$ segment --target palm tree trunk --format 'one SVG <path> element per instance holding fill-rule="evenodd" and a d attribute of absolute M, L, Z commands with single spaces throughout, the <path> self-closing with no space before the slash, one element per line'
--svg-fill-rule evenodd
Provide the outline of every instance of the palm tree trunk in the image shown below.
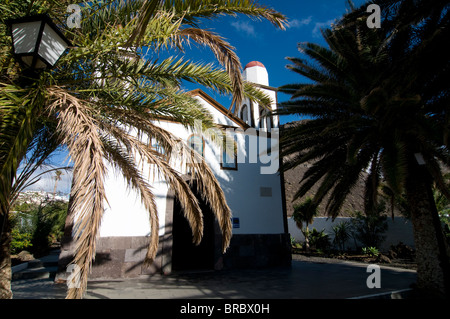
<path fill-rule="evenodd" d="M 11 232 L 8 218 L 8 214 L 0 214 L 0 226 L 1 230 L 0 241 L 0 299 L 12 299 L 11 280 L 12 276 L 11 263 L 10 250 L 11 236 Z"/>
<path fill-rule="evenodd" d="M 428 295 L 433 292 L 436 296 L 449 296 L 450 290 L 449 279 L 450 281 L 449 248 L 445 240 L 437 211 L 432 194 L 432 186 L 429 176 L 424 167 L 415 164 L 412 166 L 414 174 L 408 178 L 406 189 L 408 202 L 410 209 L 413 227 L 416 250 L 417 274 L 418 280 L 417 284 L 419 289 L 426 291 Z"/>

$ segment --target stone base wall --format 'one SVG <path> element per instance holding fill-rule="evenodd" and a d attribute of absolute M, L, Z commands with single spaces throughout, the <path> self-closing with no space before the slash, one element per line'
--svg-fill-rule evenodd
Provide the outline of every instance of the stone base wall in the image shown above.
<path fill-rule="evenodd" d="M 158 273 L 163 273 L 167 272 L 167 267 L 170 267 L 170 254 L 166 254 L 166 245 L 161 237 L 157 255 L 153 263 L 148 266 L 144 265 L 145 258 L 149 241 L 149 237 L 145 236 L 138 237 L 102 237 L 98 239 L 96 254 L 89 277 L 91 279 L 108 279 L 131 278 Z M 66 271 L 68 265 L 73 259 L 74 250 L 73 243 L 67 243 L 62 246 L 59 261 L 59 269 L 56 278 L 57 282 L 66 280 L 69 274 Z"/>
<path fill-rule="evenodd" d="M 144 265 L 145 258 L 149 241 L 149 237 L 103 237 L 98 240 L 97 245 L 97 251 L 90 278 L 133 278 L 142 275 L 154 274 L 162 271 L 163 265 L 163 259 L 161 247 L 154 262 L 148 267 Z"/>
<path fill-rule="evenodd" d="M 224 269 L 266 268 L 267 267 L 281 267 L 290 266 L 292 261 L 290 239 L 290 235 L 285 233 L 280 234 L 256 234 L 234 235 L 231 240 L 230 246 L 223 258 Z"/>
<path fill-rule="evenodd" d="M 149 267 L 143 265 L 150 237 L 101 237 L 97 242 L 97 252 L 89 279 L 108 279 L 131 278 L 159 273 L 166 274 L 171 274 L 171 238 L 161 238 L 156 259 Z M 259 268 L 267 267 L 290 266 L 291 262 L 290 234 L 258 234 L 256 235 L 233 235 L 229 248 L 225 254 L 220 254 L 220 249 L 215 258 L 215 270 L 228 269 Z M 59 271 L 56 278 L 57 281 L 65 281 L 69 275 L 66 271 L 67 265 L 73 260 L 73 244 L 68 243 L 62 247 L 59 264 Z"/>

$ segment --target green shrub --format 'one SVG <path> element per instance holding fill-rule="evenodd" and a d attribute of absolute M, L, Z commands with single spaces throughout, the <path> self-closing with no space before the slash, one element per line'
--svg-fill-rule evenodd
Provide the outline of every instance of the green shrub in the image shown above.
<path fill-rule="evenodd" d="M 337 246 L 342 251 L 346 250 L 345 249 L 345 245 L 346 241 L 350 238 L 350 232 L 349 227 L 350 223 L 348 222 L 342 222 L 332 227 L 334 234 L 333 244 Z"/>
<path fill-rule="evenodd" d="M 361 243 L 362 243 L 363 247 L 379 247 L 385 238 L 384 234 L 387 230 L 388 226 L 387 221 L 387 216 L 378 214 L 373 214 L 367 216 L 359 212 L 356 212 L 356 216 L 352 218 L 351 225 L 351 232 L 353 237 Z"/>
<path fill-rule="evenodd" d="M 363 254 L 367 255 L 371 257 L 377 257 L 379 254 L 379 250 L 375 247 L 364 247 L 362 248 Z"/>
<path fill-rule="evenodd" d="M 320 232 L 314 228 L 308 234 L 309 241 L 311 248 L 318 250 L 328 250 L 330 245 L 330 240 L 328 234 L 326 234 L 324 230 L 320 231 Z"/>
<path fill-rule="evenodd" d="M 10 246 L 11 254 L 17 254 L 23 250 L 33 246 L 31 242 L 32 237 L 32 233 L 22 233 L 18 231 L 20 230 L 14 229 L 12 231 L 12 237 Z"/>
<path fill-rule="evenodd" d="M 30 236 L 29 241 L 32 243 L 27 247 L 32 247 L 31 252 L 36 256 L 40 256 L 46 254 L 49 250 L 53 241 L 60 241 L 63 234 L 65 220 L 67 213 L 68 203 L 64 201 L 51 199 L 47 197 L 31 201 L 22 201 L 17 203 L 12 209 L 15 213 L 11 214 L 11 221 L 12 229 L 21 234 L 27 233 Z M 14 249 L 19 249 L 19 245 Z"/>

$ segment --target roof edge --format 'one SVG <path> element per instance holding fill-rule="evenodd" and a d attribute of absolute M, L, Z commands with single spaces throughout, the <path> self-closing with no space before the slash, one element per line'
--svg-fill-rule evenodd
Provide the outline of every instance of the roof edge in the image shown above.
<path fill-rule="evenodd" d="M 235 116 L 232 112 L 209 95 L 207 93 L 200 89 L 196 89 L 189 91 L 186 93 L 192 96 L 197 96 L 202 98 L 224 115 L 226 116 L 240 127 L 244 129 L 246 129 L 250 127 L 249 125 L 239 118 Z"/>

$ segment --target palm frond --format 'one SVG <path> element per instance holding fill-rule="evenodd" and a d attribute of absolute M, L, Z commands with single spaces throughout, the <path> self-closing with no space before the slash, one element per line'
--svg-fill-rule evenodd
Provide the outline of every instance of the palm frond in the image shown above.
<path fill-rule="evenodd" d="M 192 39 L 196 42 L 211 48 L 218 61 L 224 66 L 231 80 L 231 84 L 233 93 L 232 105 L 240 105 L 243 99 L 243 83 L 240 60 L 239 59 L 234 51 L 234 48 L 221 37 L 214 33 L 203 29 L 195 28 L 186 28 L 179 32 L 180 36 Z"/>
<path fill-rule="evenodd" d="M 162 157 L 160 153 L 155 150 L 149 145 L 128 134 L 125 135 L 121 130 L 114 126 L 103 123 L 103 127 L 116 139 L 124 145 L 128 152 L 133 151 L 143 160 L 151 164 L 151 168 L 155 170 L 154 176 L 155 175 L 161 174 L 167 182 L 174 190 L 178 197 L 182 206 L 185 215 L 191 227 L 193 234 L 193 242 L 197 244 L 200 242 L 203 234 L 203 224 L 202 213 L 195 196 L 190 189 L 189 186 L 174 168 Z M 167 141 L 173 144 L 178 140 L 173 137 Z M 156 238 L 152 238 L 152 245 L 155 245 L 154 240 L 158 240 L 157 235 Z M 171 146 L 173 150 L 175 145 Z"/>
<path fill-rule="evenodd" d="M 159 220 L 154 195 L 151 190 L 151 187 L 143 177 L 141 172 L 136 165 L 134 157 L 129 154 L 130 150 L 124 148 L 118 141 L 113 139 L 109 136 L 102 136 L 103 144 L 105 148 L 106 157 L 110 164 L 121 172 L 128 183 L 128 186 L 140 193 L 141 201 L 149 213 L 150 229 L 150 240 L 145 260 L 146 263 L 152 263 L 155 257 L 157 252 L 159 239 L 158 235 L 159 229 Z M 118 131 L 117 134 L 126 134 L 126 133 Z M 127 136 L 122 139 L 127 140 Z"/>
<path fill-rule="evenodd" d="M 103 182 L 105 177 L 106 171 L 103 161 L 104 149 L 98 130 L 98 124 L 93 121 L 89 113 L 93 112 L 88 102 L 80 100 L 57 87 L 47 89 L 51 102 L 47 109 L 50 114 L 57 114 L 58 126 L 62 141 L 68 148 L 74 167 L 73 182 L 71 194 L 73 201 L 70 214 L 77 214 L 77 222 L 74 227 L 74 235 L 76 242 L 74 262 L 79 268 L 80 288 L 69 288 L 68 298 L 81 298 L 86 288 L 88 276 L 95 254 L 97 236 L 104 210 L 104 203 L 106 199 L 105 191 Z"/>
<path fill-rule="evenodd" d="M 20 164 L 24 158 L 28 149 L 28 145 L 32 142 L 38 121 L 38 112 L 33 102 L 39 101 L 39 92 L 35 90 L 24 90 L 8 84 L 1 84 L 0 89 L 0 134 L 1 138 L 0 145 L 0 196 L 1 214 L 7 214 L 10 200 L 12 195 L 11 193 L 17 170 Z"/>
<path fill-rule="evenodd" d="M 21 163 L 16 176 L 14 180 L 14 184 L 12 185 L 10 202 L 14 203 L 20 193 L 26 188 L 32 185 L 38 181 L 40 176 L 55 170 L 60 169 L 69 170 L 70 167 L 51 168 L 37 175 L 36 177 L 32 178 L 33 174 L 42 166 L 47 162 L 51 155 L 60 145 L 53 132 L 50 125 L 48 126 L 44 126 L 36 130 L 32 142 L 28 145 L 27 153 Z"/>
<path fill-rule="evenodd" d="M 214 174 L 209 166 L 201 155 L 195 152 L 187 145 L 183 142 L 179 142 L 180 151 L 183 158 L 185 158 L 186 163 L 191 171 L 192 179 L 197 183 L 197 190 L 203 197 L 210 206 L 216 217 L 222 233 L 222 251 L 225 252 L 229 246 L 232 234 L 232 228 L 231 219 L 232 215 L 230 209 L 226 203 L 226 199 L 222 189 Z"/>

